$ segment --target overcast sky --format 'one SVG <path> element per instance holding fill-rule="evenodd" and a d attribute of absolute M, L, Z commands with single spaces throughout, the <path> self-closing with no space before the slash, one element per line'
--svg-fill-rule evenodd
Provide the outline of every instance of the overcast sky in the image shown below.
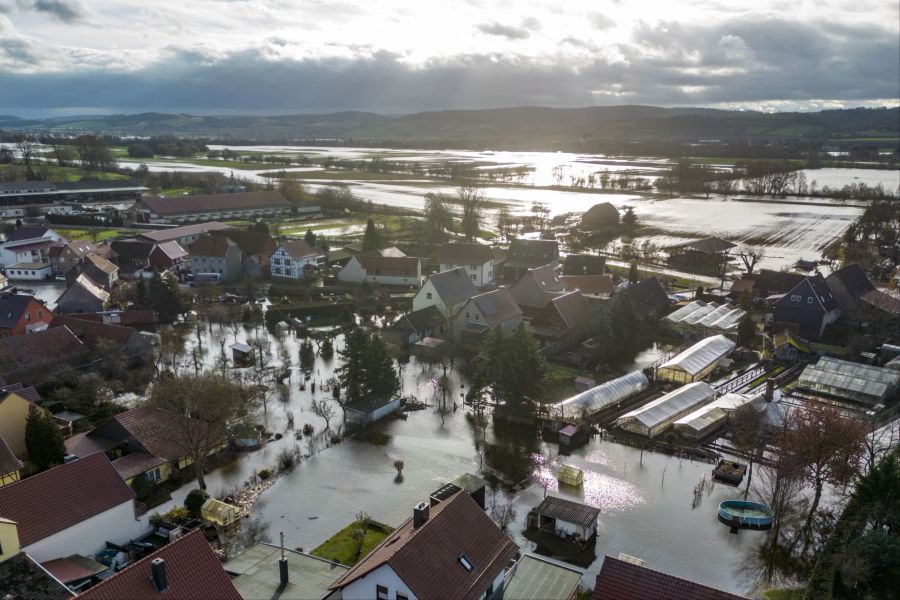
<path fill-rule="evenodd" d="M 806 110 L 846 106 L 897 105 L 900 94 L 900 3 L 894 0 L 675 0 L 652 2 L 629 0 L 526 0 L 0 0 L 0 113 L 28 116 L 158 110 L 209 114 L 321 112 L 363 110 L 394 114 L 437 109 L 538 105 L 564 107 L 619 104 Z"/>

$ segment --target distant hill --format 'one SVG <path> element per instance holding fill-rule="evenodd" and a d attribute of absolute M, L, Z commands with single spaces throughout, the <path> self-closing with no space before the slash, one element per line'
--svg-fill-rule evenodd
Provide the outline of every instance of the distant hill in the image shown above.
<path fill-rule="evenodd" d="M 45 119 L 22 119 L 12 116 L 0 116 L 0 130 L 74 134 L 88 132 L 122 135 L 184 135 L 236 140 L 277 141 L 302 140 L 386 141 L 399 143 L 442 144 L 472 147 L 504 147 L 561 148 L 600 142 L 631 141 L 686 142 L 706 140 L 749 141 L 797 140 L 801 139 L 825 141 L 836 138 L 897 138 L 900 134 L 900 108 L 830 110 L 811 113 L 770 113 L 692 108 L 666 108 L 631 105 L 566 109 L 535 107 L 438 111 L 392 116 L 361 112 L 272 116 L 203 116 L 183 114 L 147 113 L 126 115 L 54 117 Z"/>

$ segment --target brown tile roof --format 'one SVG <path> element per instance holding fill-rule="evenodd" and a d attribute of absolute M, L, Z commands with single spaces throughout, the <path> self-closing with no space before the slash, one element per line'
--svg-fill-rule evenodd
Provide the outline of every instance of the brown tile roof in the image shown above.
<path fill-rule="evenodd" d="M 96 245 L 89 241 L 85 240 L 77 240 L 69 242 L 65 245 L 78 257 L 83 258 L 96 251 L 97 249 Z"/>
<path fill-rule="evenodd" d="M 7 380 L 16 380 L 21 372 L 41 368 L 49 369 L 58 365 L 85 357 L 89 350 L 70 329 L 64 326 L 24 335 L 0 338 L 0 374 Z"/>
<path fill-rule="evenodd" d="M 449 243 L 441 245 L 438 251 L 439 264 L 448 264 L 481 265 L 489 261 L 493 260 L 493 252 L 489 246 L 476 243 Z"/>
<path fill-rule="evenodd" d="M 191 256 L 201 256 L 224 257 L 228 251 L 230 247 L 238 246 L 235 242 L 223 236 L 216 236 L 208 235 L 199 239 L 190 246 L 189 251 Z"/>
<path fill-rule="evenodd" d="M 601 511 L 594 507 L 560 498 L 551 496 L 546 498 L 534 509 L 537 513 L 578 525 L 585 526 L 590 526 L 596 521 Z"/>
<path fill-rule="evenodd" d="M 20 553 L 0 563 L 0 591 L 4 598 L 35 600 L 66 600 L 72 596 L 71 591 L 25 553 Z"/>
<path fill-rule="evenodd" d="M 95 253 L 87 255 L 86 260 L 90 261 L 97 269 L 108 275 L 118 271 L 118 267 L 104 257 Z"/>
<path fill-rule="evenodd" d="M 189 451 L 180 440 L 178 432 L 184 423 L 188 422 L 194 427 L 203 428 L 204 424 L 200 421 L 191 419 L 152 407 L 139 407 L 114 416 L 110 421 L 114 421 L 138 441 L 145 450 L 151 454 L 169 461 L 175 461 L 188 455 Z M 107 426 L 105 424 L 93 431 L 98 431 Z M 171 435 L 165 435 L 170 431 L 175 432 Z"/>
<path fill-rule="evenodd" d="M 378 255 L 357 255 L 357 259 L 366 271 L 373 271 L 378 270 L 388 272 L 391 274 L 400 273 L 408 273 L 414 276 L 417 272 L 419 262 L 419 258 L 411 257 L 377 256 Z"/>
<path fill-rule="evenodd" d="M 636 311 L 640 315 L 645 315 L 651 313 L 660 311 L 669 306 L 669 301 L 668 296 L 659 281 L 656 277 L 652 277 L 628 287 L 625 292 L 629 297 Z"/>
<path fill-rule="evenodd" d="M 24 465 L 14 454 L 6 442 L 2 435 L 0 435 L 0 476 L 22 469 Z"/>
<path fill-rule="evenodd" d="M 621 560 L 607 555 L 597 578 L 591 600 L 747 600 L 743 597 L 736 595 Z"/>
<path fill-rule="evenodd" d="M 34 386 L 25 387 L 20 383 L 18 383 L 0 388 L 0 404 L 5 398 L 5 394 L 13 392 L 20 397 L 28 401 L 39 405 L 44 401 Z"/>
<path fill-rule="evenodd" d="M 742 278 L 734 281 L 730 289 L 731 293 L 739 294 L 748 291 L 752 291 L 755 283 L 754 279 L 746 278 Z"/>
<path fill-rule="evenodd" d="M 222 210 L 226 211 L 267 208 L 283 208 L 290 207 L 290 203 L 278 192 L 270 191 L 260 192 L 230 193 L 222 194 L 143 198 L 142 202 L 153 212 L 160 215 L 173 215 Z"/>
<path fill-rule="evenodd" d="M 314 257 L 325 256 L 323 252 L 317 249 L 310 247 L 306 241 L 301 239 L 302 240 L 293 240 L 284 242 L 281 246 L 287 254 L 296 260 L 301 260 Z"/>
<path fill-rule="evenodd" d="M 873 289 L 863 294 L 860 298 L 863 302 L 869 305 L 893 316 L 900 316 L 900 299 L 877 289 Z"/>
<path fill-rule="evenodd" d="M 271 236 L 267 233 L 254 231 L 238 230 L 232 230 L 228 231 L 213 231 L 210 235 L 217 236 L 224 236 L 236 243 L 244 255 L 250 255 L 263 254 L 268 258 L 276 249 L 277 245 Z"/>
<path fill-rule="evenodd" d="M 418 598 L 477 599 L 518 550 L 512 539 L 495 525 L 467 492 L 459 492 L 451 498 L 431 508 L 431 515 L 427 522 L 418 528 L 413 527 L 412 519 L 408 520 L 358 563 L 331 585 L 331 589 L 342 588 L 386 563 Z M 459 561 L 463 554 L 474 568 L 469 572 Z"/>
<path fill-rule="evenodd" d="M 160 549 L 79 595 L 78 600 L 243 600 L 239 594 L 200 530 L 195 530 Z M 151 561 L 158 558 L 164 559 L 168 586 L 161 594 L 151 581 Z"/>
<path fill-rule="evenodd" d="M 134 497 L 132 490 L 126 485 L 103 453 L 97 453 L 67 464 L 61 465 L 15 483 L 0 488 L 0 516 L 17 522 L 20 541 L 24 547 L 64 530 L 123 503 L 132 501 Z"/>
<path fill-rule="evenodd" d="M 611 276 L 607 275 L 562 275 L 560 279 L 566 291 L 580 290 L 583 294 L 599 296 L 610 296 L 614 290 L 614 286 Z"/>
<path fill-rule="evenodd" d="M 165 464 L 166 460 L 144 452 L 134 452 L 112 461 L 112 464 L 123 480 L 127 480 L 156 467 Z"/>
<path fill-rule="evenodd" d="M 59 558 L 41 563 L 41 566 L 58 580 L 66 584 L 72 583 L 106 571 L 109 568 L 91 559 L 78 555 L 72 555 L 65 558 Z"/>
<path fill-rule="evenodd" d="M 108 324 L 67 315 L 57 315 L 49 327 L 53 328 L 63 326 L 67 327 L 83 342 L 92 349 L 102 340 L 108 340 L 124 346 L 133 335 L 137 333 L 134 329 L 118 325 Z"/>
<path fill-rule="evenodd" d="M 144 232 L 137 236 L 139 239 L 143 239 L 158 243 L 176 240 L 185 237 L 196 236 L 203 233 L 218 230 L 224 230 L 235 229 L 232 226 L 214 221 L 202 223 L 182 226 L 153 231 Z"/>

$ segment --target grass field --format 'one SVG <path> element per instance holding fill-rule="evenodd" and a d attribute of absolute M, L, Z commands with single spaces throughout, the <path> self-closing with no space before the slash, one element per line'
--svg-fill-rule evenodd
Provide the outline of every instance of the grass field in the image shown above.
<path fill-rule="evenodd" d="M 388 536 L 393 530 L 389 527 L 374 523 L 368 525 L 360 553 L 356 554 L 356 543 L 351 534 L 355 524 L 351 523 L 312 551 L 312 555 L 329 560 L 335 560 L 343 565 L 352 566 L 365 556 Z"/>
<path fill-rule="evenodd" d="M 91 178 L 103 180 L 118 180 L 127 179 L 126 176 L 115 173 L 111 173 L 95 171 L 86 171 L 76 167 L 60 167 L 55 165 L 45 164 L 39 164 L 34 166 L 34 171 L 43 177 L 43 179 L 50 181 L 79 181 L 85 178 Z M 14 168 L 20 171 L 24 170 L 24 166 L 20 164 L 0 167 L 0 172 Z"/>
<path fill-rule="evenodd" d="M 70 241 L 79 240 L 89 240 L 94 241 L 94 237 L 91 230 L 83 228 L 63 228 L 54 228 L 58 233 Z M 117 237 L 130 235 L 138 233 L 134 230 L 122 229 L 103 229 L 97 231 L 96 240 L 98 242 Z"/>

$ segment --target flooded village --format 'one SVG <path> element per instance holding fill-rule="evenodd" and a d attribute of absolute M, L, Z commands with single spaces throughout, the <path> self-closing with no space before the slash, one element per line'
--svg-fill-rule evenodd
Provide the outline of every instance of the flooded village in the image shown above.
<path fill-rule="evenodd" d="M 900 254 L 897 169 L 799 168 L 776 194 L 765 186 L 783 170 L 753 175 L 722 165 L 691 169 L 674 160 L 538 153 L 467 153 L 276 146 L 212 146 L 188 159 L 135 163 L 114 146 L 123 178 L 89 182 L 0 182 L 4 228 L 0 254 L 0 528 L 4 568 L 31 569 L 47 597 L 128 597 L 143 585 L 162 593 L 182 560 L 209 574 L 209 598 L 599 598 L 622 577 L 711 592 L 718 598 L 817 598 L 815 586 L 851 581 L 835 560 L 835 532 L 871 542 L 885 524 L 870 506 L 883 501 L 867 482 L 896 480 L 900 378 Z M 60 516 L 60 504 L 82 507 Z"/>

